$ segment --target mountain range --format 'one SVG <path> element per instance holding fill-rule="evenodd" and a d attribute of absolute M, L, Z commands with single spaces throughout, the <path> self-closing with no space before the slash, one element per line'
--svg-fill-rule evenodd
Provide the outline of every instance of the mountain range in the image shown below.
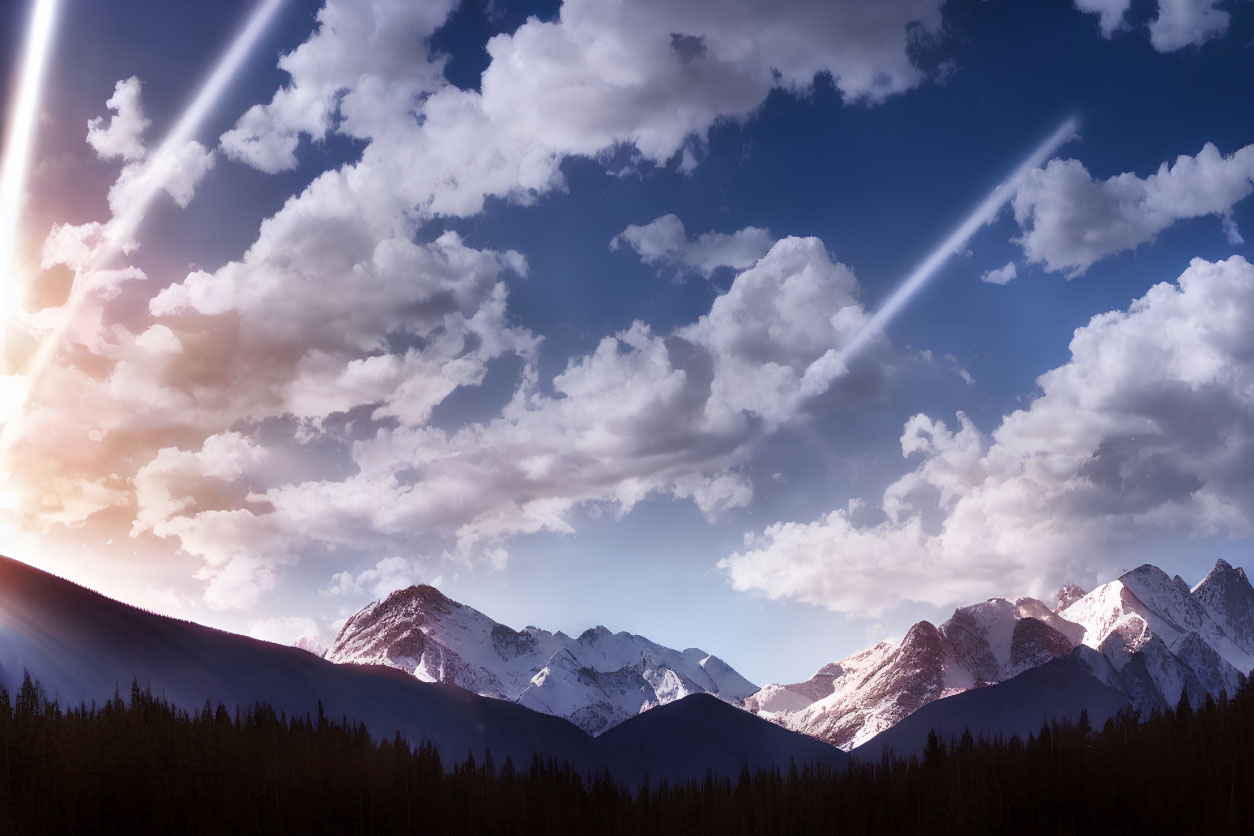
<path fill-rule="evenodd" d="M 199 711 L 207 701 L 235 710 L 263 702 L 290 716 L 326 716 L 364 723 L 375 736 L 389 738 L 398 732 L 413 743 L 432 741 L 450 767 L 471 751 L 481 760 L 489 749 L 498 764 L 509 758 L 522 769 L 536 756 L 565 761 L 584 772 L 608 771 L 629 787 L 643 780 L 703 778 L 709 770 L 734 777 L 743 764 L 753 769 L 791 761 L 841 766 L 848 756 L 828 744 L 762 721 L 723 701 L 707 697 L 686 698 L 622 722 L 613 736 L 593 737 L 570 722 L 506 700 L 481 696 L 451 684 L 424 682 L 411 674 L 385 665 L 335 664 L 302 650 L 228 633 L 134 608 L 11 559 L 0 557 L 0 683 L 13 695 L 28 671 L 63 706 L 101 704 L 118 694 L 128 694 L 132 681 L 188 711 Z"/>
<path fill-rule="evenodd" d="M 518 632 L 469 607 L 452 600 L 429 585 L 399 590 L 350 617 L 324 655 L 331 662 L 384 665 L 406 671 L 421 681 L 450 683 L 485 696 L 513 701 L 538 711 L 567 719 L 594 736 L 646 710 L 696 694 L 710 694 L 738 705 L 759 689 L 717 657 L 698 649 L 672 650 L 637 635 L 594 627 L 575 637 L 530 626 Z"/>
<path fill-rule="evenodd" d="M 921 751 L 929 732 L 1027 736 L 1051 718 L 1077 719 L 1084 711 L 1095 726 L 1125 707 L 1151 712 L 1187 699 L 1193 704 L 1238 689 L 1254 664 L 1254 591 L 1244 571 L 1221 560 L 1194 588 L 1147 563 L 1089 592 L 1067 585 L 1047 603 L 1027 596 L 997 597 L 957 609 L 940 627 L 921 620 L 898 642 L 885 642 L 826 665 L 805 682 L 757 687 L 716 656 L 698 649 L 673 650 L 631 633 L 592 628 L 575 637 L 534 627 L 514 630 L 426 585 L 399 590 L 350 617 L 324 655 L 263 642 L 138 610 L 12 560 L 0 558 L 0 682 L 12 691 L 28 668 L 63 703 L 102 702 L 135 680 L 178 705 L 197 710 L 207 699 L 238 707 L 262 701 L 290 714 L 326 713 L 365 722 L 378 735 L 402 734 L 454 753 L 488 750 L 524 763 L 538 753 L 627 778 L 701 776 L 709 769 L 732 775 L 742 766 L 812 761 L 843 764 L 847 750 L 860 759 Z"/>
<path fill-rule="evenodd" d="M 1031 597 L 997 598 L 956 610 L 939 628 L 924 620 L 912 626 L 900 643 L 885 642 L 825 666 L 804 683 L 767 685 L 744 702 L 748 710 L 783 726 L 856 751 L 874 741 L 873 750 L 881 750 L 891 738 L 898 751 L 917 750 L 931 727 L 1027 733 L 1051 716 L 1075 718 L 1087 706 L 1094 723 L 1126 704 L 1146 712 L 1178 703 L 1183 693 L 1193 704 L 1235 690 L 1254 665 L 1254 590 L 1244 572 L 1222 560 L 1192 589 L 1178 576 L 1173 578 L 1147 563 L 1087 593 L 1072 584 L 1058 591 L 1053 607 Z M 1042 702 L 1041 693 L 1057 697 Z"/>

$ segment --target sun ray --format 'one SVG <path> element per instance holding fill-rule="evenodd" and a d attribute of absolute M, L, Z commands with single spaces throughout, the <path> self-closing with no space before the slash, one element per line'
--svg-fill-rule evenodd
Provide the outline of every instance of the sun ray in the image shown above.
<path fill-rule="evenodd" d="M 52 331 L 42 339 L 24 374 L 24 385 L 14 411 L 20 412 L 27 404 L 55 359 L 61 344 L 85 299 L 84 283 L 78 280 L 83 273 L 104 268 L 132 241 L 152 202 L 161 190 L 169 168 L 174 162 L 180 149 L 193 139 L 222 95 L 243 68 L 245 62 L 285 0 L 264 0 L 256 8 L 157 150 L 150 156 L 140 177 L 141 185 L 132 201 L 123 213 L 111 219 L 106 226 L 104 241 L 89 261 L 79 272 Z M 0 430 L 0 453 L 7 451 L 12 443 L 12 420 Z"/>
<path fill-rule="evenodd" d="M 845 367 L 870 344 L 923 288 L 934 278 L 951 255 L 962 249 L 974 234 L 982 227 L 993 220 L 1002 207 L 1012 198 L 1019 183 L 1029 172 L 1040 167 L 1064 144 L 1075 137 L 1078 125 L 1074 118 L 1069 118 L 1037 147 L 1014 171 L 1011 176 L 998 185 L 909 275 L 884 303 L 880 306 L 856 335 L 839 353 L 838 360 Z"/>
<path fill-rule="evenodd" d="M 58 0 L 38 0 L 32 13 L 14 109 L 10 115 L 10 130 L 6 138 L 3 166 L 0 170 L 0 343 L 1 370 L 9 369 L 7 337 L 10 321 L 17 308 L 22 288 L 16 262 L 18 233 L 25 204 L 26 186 L 39 111 L 39 101 L 57 15 Z"/>

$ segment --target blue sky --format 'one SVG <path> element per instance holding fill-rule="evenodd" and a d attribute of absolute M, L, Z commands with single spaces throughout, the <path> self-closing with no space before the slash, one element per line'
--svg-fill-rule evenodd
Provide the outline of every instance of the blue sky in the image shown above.
<path fill-rule="evenodd" d="M 1247 568 L 1254 480 L 1238 463 L 1254 446 L 1254 348 L 1244 314 L 1254 311 L 1248 236 L 1254 222 L 1254 114 L 1244 101 L 1254 66 L 1254 10 L 1244 3 L 1129 4 L 1120 20 L 1061 3 L 885 2 L 876 16 L 848 4 L 612 5 L 370 2 L 282 3 L 150 206 L 131 250 L 107 265 L 82 261 L 138 199 L 113 185 L 158 157 L 159 142 L 259 3 L 61 2 L 14 274 L 25 284 L 24 312 L 9 325 L 8 393 L 32 386 L 31 359 L 55 322 L 72 322 L 24 407 L 8 418 L 1 514 L 7 552 L 146 607 L 279 640 L 333 636 L 337 621 L 395 585 L 425 581 L 507 623 L 577 631 L 596 623 L 718 653 L 756 682 L 803 680 L 822 664 L 989 594 L 1047 594 L 1065 580 L 1091 585 L 1149 559 L 1195 583 L 1219 555 Z M 845 371 L 822 367 L 947 234 L 1068 117 L 1078 135 L 1054 152 Z M 26 9 L 7 8 L 1 21 L 12 90 Z M 97 289 L 76 305 L 63 304 L 74 273 Z M 980 278 L 1014 264 L 1005 285 Z M 145 279 L 99 272 L 130 265 Z"/>

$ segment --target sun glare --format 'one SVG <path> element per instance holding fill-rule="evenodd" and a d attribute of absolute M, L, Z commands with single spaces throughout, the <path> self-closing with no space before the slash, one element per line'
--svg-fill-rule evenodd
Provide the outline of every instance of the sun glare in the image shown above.
<path fill-rule="evenodd" d="M 26 183 L 39 110 L 39 100 L 54 28 L 58 0 L 38 0 L 31 18 L 26 50 L 20 73 L 14 108 L 10 115 L 10 129 L 6 137 L 2 171 L 0 171 L 0 317 L 3 363 L 0 370 L 9 371 L 7 332 L 10 321 L 17 308 L 22 289 L 16 261 L 18 232 L 25 202 Z"/>
<path fill-rule="evenodd" d="M 125 212 L 111 219 L 106 228 L 106 239 L 82 271 L 102 269 L 128 246 L 154 200 L 162 189 L 167 174 L 181 148 L 195 137 L 221 97 L 239 73 L 284 0 L 265 0 L 254 11 L 159 147 L 151 156 L 141 177 L 142 185 Z M 11 412 L 20 414 L 55 358 L 62 342 L 84 300 L 82 284 L 76 275 L 76 280 L 51 332 L 41 340 L 24 374 L 25 383 Z M 36 27 L 32 31 L 32 52 L 46 52 L 48 37 Z M 0 453 L 6 452 L 12 443 L 11 422 L 0 429 Z M 54 6 L 55 0 L 40 0 L 40 14 L 45 6 Z M 24 86 L 32 74 L 28 67 L 25 73 Z"/>

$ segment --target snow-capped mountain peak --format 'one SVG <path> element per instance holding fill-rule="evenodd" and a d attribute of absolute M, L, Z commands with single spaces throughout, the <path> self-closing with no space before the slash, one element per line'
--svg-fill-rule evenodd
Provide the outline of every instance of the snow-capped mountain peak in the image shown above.
<path fill-rule="evenodd" d="M 1023 595 L 1010 598 L 994 598 L 956 610 L 951 618 L 938 627 L 924 620 L 913 625 L 899 644 L 885 642 L 824 667 L 808 681 L 789 685 L 769 685 L 745 701 L 748 709 L 793 730 L 807 733 L 846 749 L 855 747 L 896 723 L 929 702 L 1004 679 L 1070 651 L 1078 642 L 1083 629 L 1059 617 L 1044 602 Z"/>
<path fill-rule="evenodd" d="M 737 704 L 758 688 L 717 657 L 695 647 L 679 652 L 628 632 L 615 633 L 600 624 L 572 637 L 530 626 L 518 632 L 428 586 L 413 586 L 370 604 L 347 621 L 325 656 L 331 661 L 378 664 L 399 668 L 423 680 L 451 683 L 483 695 L 515 701 L 534 709 L 569 719 L 595 735 L 649 707 L 665 704 L 694 693 L 710 693 Z"/>
<path fill-rule="evenodd" d="M 1213 619 L 1207 600 L 1227 597 L 1223 591 L 1230 579 L 1218 565 L 1208 586 L 1205 581 L 1192 591 L 1179 576 L 1172 578 L 1158 568 L 1147 563 L 1094 590 L 1064 610 L 1061 616 L 1084 627 L 1083 644 L 1103 652 L 1125 679 L 1125 689 L 1143 708 L 1162 703 L 1174 704 L 1184 690 L 1193 701 L 1225 689 L 1234 693 L 1243 673 L 1254 666 L 1254 656 L 1231 635 L 1221 619 Z"/>
<path fill-rule="evenodd" d="M 1061 587 L 1053 596 L 1053 605 L 1051 608 L 1054 613 L 1059 613 L 1088 593 L 1079 586 L 1073 583 L 1068 583 Z"/>
<path fill-rule="evenodd" d="M 1254 590 L 1243 568 L 1235 568 L 1220 558 L 1208 575 L 1191 590 L 1192 596 L 1223 629 L 1236 644 L 1248 653 L 1254 654 Z"/>

